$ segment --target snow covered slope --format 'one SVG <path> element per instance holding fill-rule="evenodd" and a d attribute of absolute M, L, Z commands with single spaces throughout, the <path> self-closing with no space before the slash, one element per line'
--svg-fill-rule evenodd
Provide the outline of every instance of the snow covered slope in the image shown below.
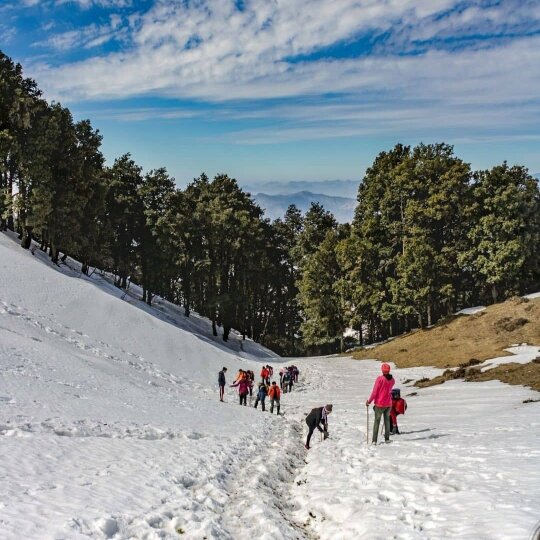
<path fill-rule="evenodd" d="M 404 381 L 442 373 L 429 367 L 396 370 L 395 376 L 410 406 L 400 424 L 403 434 L 390 445 L 366 446 L 366 400 L 380 363 L 339 358 L 295 359 L 302 377 L 293 393 L 282 396 L 283 417 L 240 406 L 232 389 L 227 388 L 226 403 L 217 401 L 217 371 L 226 364 L 230 382 L 238 366 L 258 371 L 262 363 L 288 362 L 256 344 L 233 337 L 228 345 L 211 336 L 208 321 L 195 316 L 186 319 L 175 307 L 161 301 L 152 309 L 112 286 L 105 277 L 81 277 L 73 260 L 57 268 L 38 251 L 34 256 L 17 245 L 13 238 L 1 233 L 0 244 L 0 538 L 9 540 L 110 539 L 215 539 L 224 540 L 340 539 L 527 539 L 540 517 L 540 405 L 536 392 L 495 382 L 481 383 L 450 382 L 425 389 L 408 389 Z M 312 450 L 304 451 L 305 413 L 328 402 L 334 403 L 329 440 L 320 443 L 316 433 Z"/>

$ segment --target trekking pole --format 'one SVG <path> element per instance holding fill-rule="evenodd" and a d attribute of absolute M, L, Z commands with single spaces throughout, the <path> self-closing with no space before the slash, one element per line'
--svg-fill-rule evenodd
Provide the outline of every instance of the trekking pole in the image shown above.
<path fill-rule="evenodd" d="M 366 413 L 367 411 L 366 420 L 366 444 L 369 445 L 369 405 L 366 404 Z"/>

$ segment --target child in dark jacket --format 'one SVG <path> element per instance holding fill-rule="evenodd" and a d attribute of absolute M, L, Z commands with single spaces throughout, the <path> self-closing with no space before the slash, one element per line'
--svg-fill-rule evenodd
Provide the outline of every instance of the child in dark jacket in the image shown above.
<path fill-rule="evenodd" d="M 407 407 L 406 399 L 405 401 L 400 395 L 400 390 L 395 387 L 392 391 L 392 406 L 390 414 L 391 435 L 400 434 L 397 422 L 397 416 L 401 414 L 405 414 Z"/>
<path fill-rule="evenodd" d="M 261 402 L 262 411 L 264 412 L 265 410 L 265 399 L 267 395 L 268 389 L 267 387 L 264 383 L 260 383 L 259 385 L 255 403 L 254 408 L 257 408 L 259 401 Z"/>

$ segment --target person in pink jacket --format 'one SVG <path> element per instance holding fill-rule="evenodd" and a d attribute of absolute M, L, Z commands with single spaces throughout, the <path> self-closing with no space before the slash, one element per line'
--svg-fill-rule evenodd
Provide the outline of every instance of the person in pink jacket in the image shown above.
<path fill-rule="evenodd" d="M 240 404 L 241 405 L 247 406 L 247 396 L 249 392 L 251 384 L 252 384 L 247 377 L 242 379 L 229 386 L 234 387 L 238 387 L 239 394 Z"/>
<path fill-rule="evenodd" d="M 390 365 L 384 362 L 381 366 L 382 374 L 376 379 L 370 396 L 366 402 L 366 408 L 374 401 L 375 418 L 373 428 L 372 443 L 376 444 L 377 442 L 379 428 L 381 417 L 384 417 L 385 435 L 385 442 L 390 442 L 390 413 L 392 405 L 391 391 L 395 383 L 394 377 L 390 374 Z"/>

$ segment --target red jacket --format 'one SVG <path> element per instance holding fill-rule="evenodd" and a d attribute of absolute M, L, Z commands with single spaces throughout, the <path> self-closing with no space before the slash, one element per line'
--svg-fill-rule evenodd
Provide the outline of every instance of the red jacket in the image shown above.
<path fill-rule="evenodd" d="M 375 381 L 372 392 L 368 400 L 368 404 L 374 402 L 375 406 L 382 407 L 392 407 L 391 391 L 395 383 L 394 378 L 390 375 L 380 375 Z"/>
<path fill-rule="evenodd" d="M 269 377 L 269 373 L 267 369 L 263 367 L 260 374 L 261 378 L 265 379 Z"/>
<path fill-rule="evenodd" d="M 400 399 L 392 399 L 392 411 L 396 416 L 402 414 L 404 414 L 407 408 L 407 406 L 406 401 L 402 398 L 398 398 Z"/>
<path fill-rule="evenodd" d="M 268 397 L 271 399 L 279 399 L 280 397 L 281 392 L 280 388 L 276 385 L 271 385 L 269 390 L 268 391 Z"/>

